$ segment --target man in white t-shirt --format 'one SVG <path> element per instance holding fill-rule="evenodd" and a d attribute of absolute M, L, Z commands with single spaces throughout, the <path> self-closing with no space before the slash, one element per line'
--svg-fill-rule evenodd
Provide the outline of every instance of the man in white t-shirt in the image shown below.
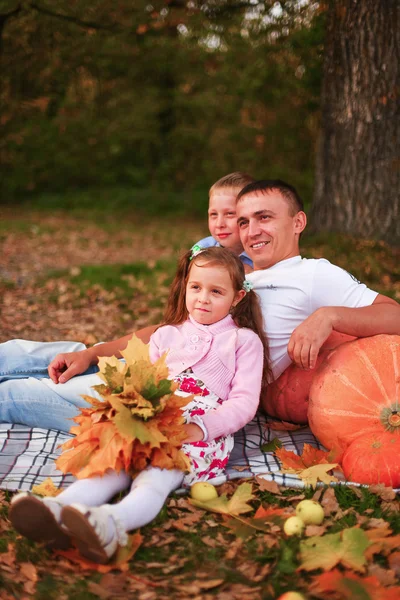
<path fill-rule="evenodd" d="M 383 333 L 400 335 L 400 305 L 393 300 L 369 289 L 344 270 L 323 259 L 305 259 L 300 257 L 299 240 L 307 222 L 301 199 L 293 187 L 279 180 L 264 180 L 252 183 L 243 188 L 237 198 L 237 216 L 243 248 L 253 261 L 255 271 L 245 277 L 253 283 L 255 291 L 260 296 L 270 348 L 273 373 L 275 380 L 293 362 L 304 368 L 314 368 L 320 348 L 333 330 L 357 337 L 365 337 Z"/>

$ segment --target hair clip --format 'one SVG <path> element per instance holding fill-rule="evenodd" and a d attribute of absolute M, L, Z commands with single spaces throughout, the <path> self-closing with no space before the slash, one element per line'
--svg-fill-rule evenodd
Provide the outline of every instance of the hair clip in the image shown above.
<path fill-rule="evenodd" d="M 192 253 L 189 260 L 191 260 L 194 258 L 204 250 L 202 247 L 197 244 L 196 244 L 191 248 Z"/>
<path fill-rule="evenodd" d="M 247 280 L 246 279 L 243 283 L 243 288 L 246 292 L 250 292 L 253 288 L 253 283 Z"/>

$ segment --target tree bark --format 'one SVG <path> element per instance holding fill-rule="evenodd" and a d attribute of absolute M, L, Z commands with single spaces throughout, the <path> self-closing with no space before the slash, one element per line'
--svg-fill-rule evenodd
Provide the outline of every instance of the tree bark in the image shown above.
<path fill-rule="evenodd" d="M 311 213 L 313 230 L 343 232 L 360 237 L 370 237 L 384 240 L 395 245 L 400 245 L 400 155 L 399 151 L 400 131 L 399 119 L 400 115 L 400 4 L 399 0 L 339 0 L 329 2 L 322 95 L 322 128 L 317 151 L 315 192 Z"/>

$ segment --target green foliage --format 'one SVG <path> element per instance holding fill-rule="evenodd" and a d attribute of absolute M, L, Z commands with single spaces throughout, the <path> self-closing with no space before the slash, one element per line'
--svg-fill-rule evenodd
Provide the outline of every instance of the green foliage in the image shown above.
<path fill-rule="evenodd" d="M 4 83 L 0 97 L 4 111 L 0 126 L 0 174 L 3 180 L 3 201 L 45 191 L 55 193 L 68 190 L 121 188 L 135 190 L 155 185 L 164 191 L 185 190 L 186 198 L 181 208 L 189 212 L 201 202 L 199 196 L 187 198 L 187 190 L 206 190 L 216 179 L 233 170 L 245 170 L 259 177 L 272 176 L 287 179 L 297 185 L 307 199 L 311 196 L 314 146 L 317 133 L 323 27 L 323 19 L 313 8 L 289 1 L 281 2 L 282 12 L 279 16 L 269 3 L 254 3 L 251 13 L 244 7 L 201 3 L 201 10 L 186 8 L 185 4 L 167 8 L 165 2 L 153 2 L 153 9 L 143 0 L 134 3 L 79 0 L 69 4 L 54 0 L 39 5 L 26 3 L 21 11 L 6 20 L 3 32 L 2 76 Z M 158 212 L 169 208 L 171 199 L 159 205 L 155 196 L 150 204 Z"/>

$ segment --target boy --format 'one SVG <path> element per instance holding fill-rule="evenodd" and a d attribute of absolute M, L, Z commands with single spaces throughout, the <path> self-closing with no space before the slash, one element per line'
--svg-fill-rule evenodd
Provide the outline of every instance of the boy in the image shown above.
<path fill-rule="evenodd" d="M 246 273 L 253 271 L 253 263 L 247 254 L 243 251 L 243 247 L 240 240 L 236 214 L 236 198 L 239 192 L 248 184 L 254 182 L 253 177 L 241 172 L 235 172 L 225 176 L 220 179 L 210 188 L 209 194 L 208 224 L 211 235 L 201 240 L 195 244 L 203 248 L 217 246 L 221 246 L 229 249 L 239 256 L 244 264 Z"/>

